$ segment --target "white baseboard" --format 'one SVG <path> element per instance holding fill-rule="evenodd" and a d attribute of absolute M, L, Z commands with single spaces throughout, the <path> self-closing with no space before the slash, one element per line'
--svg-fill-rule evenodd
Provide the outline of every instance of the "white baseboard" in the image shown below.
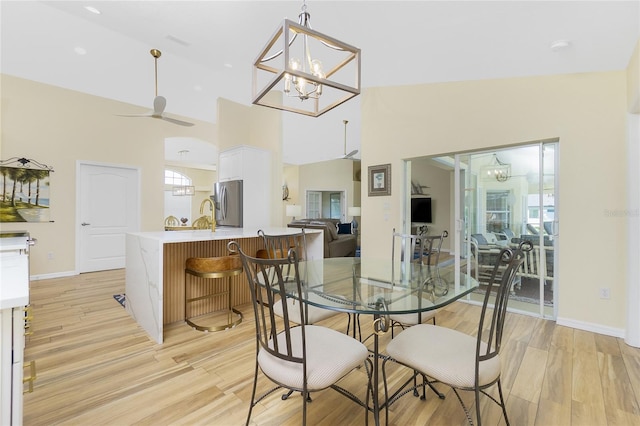
<path fill-rule="evenodd" d="M 79 273 L 75 271 L 62 271 L 64 272 L 59 272 L 48 274 L 44 274 L 34 275 L 30 276 L 30 280 L 34 281 L 38 280 L 42 280 L 56 278 L 67 277 L 72 276 L 79 275 Z"/>
<path fill-rule="evenodd" d="M 576 329 L 592 332 L 609 336 L 621 338 L 625 338 L 625 330 L 623 329 L 605 326 L 598 324 L 590 323 L 567 318 L 562 318 L 558 317 L 556 321 L 558 325 L 570 327 Z"/>

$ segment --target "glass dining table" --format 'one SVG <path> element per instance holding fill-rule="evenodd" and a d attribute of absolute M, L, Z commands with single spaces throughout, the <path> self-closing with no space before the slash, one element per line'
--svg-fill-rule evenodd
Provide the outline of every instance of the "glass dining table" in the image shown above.
<path fill-rule="evenodd" d="M 437 267 L 408 262 L 394 264 L 389 260 L 348 257 L 303 261 L 298 264 L 303 294 L 299 295 L 293 290 L 288 296 L 296 298 L 309 305 L 351 314 L 353 321 L 355 338 L 356 317 L 363 314 L 372 316 L 373 336 L 372 360 L 374 365 L 372 374 L 373 382 L 372 406 L 367 408 L 374 413 L 375 424 L 379 426 L 379 416 L 381 405 L 379 398 L 379 336 L 387 332 L 391 327 L 390 315 L 418 313 L 441 308 L 465 296 L 478 287 L 478 281 L 461 272 L 459 284 L 455 282 L 455 270 L 453 266 Z"/>

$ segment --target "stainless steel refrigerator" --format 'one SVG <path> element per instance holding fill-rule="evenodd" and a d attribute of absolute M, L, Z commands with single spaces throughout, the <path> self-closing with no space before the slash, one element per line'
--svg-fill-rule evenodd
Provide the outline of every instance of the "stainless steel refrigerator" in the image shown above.
<path fill-rule="evenodd" d="M 214 189 L 214 194 L 212 198 L 216 206 L 216 226 L 243 227 L 243 180 L 230 181 L 216 182 Z"/>

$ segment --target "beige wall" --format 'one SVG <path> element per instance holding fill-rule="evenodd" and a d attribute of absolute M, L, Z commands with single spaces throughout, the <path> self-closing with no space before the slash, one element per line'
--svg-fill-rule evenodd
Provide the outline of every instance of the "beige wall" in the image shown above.
<path fill-rule="evenodd" d="M 431 162 L 427 160 L 413 160 L 411 163 L 411 180 L 421 185 L 430 187 L 423 189 L 425 196 L 430 196 L 432 200 L 433 225 L 429 225 L 429 235 L 439 235 L 445 230 L 452 234 L 452 201 L 451 180 L 452 172 L 433 166 Z M 442 249 L 447 252 L 453 246 L 453 234 L 443 241 Z"/>
<path fill-rule="evenodd" d="M 2 117 L 0 157 L 6 159 L 16 156 L 30 158 L 52 166 L 55 170 L 51 175 L 51 223 L 0 223 L 2 230 L 27 229 L 39 242 L 31 251 L 31 274 L 43 276 L 75 272 L 76 210 L 76 162 L 80 160 L 109 164 L 135 166 L 141 169 L 141 231 L 162 231 L 164 216 L 163 200 L 164 140 L 169 137 L 190 137 L 209 142 L 214 140 L 215 128 L 213 124 L 187 119 L 197 124 L 192 127 L 185 127 L 147 118 L 128 118 L 115 116 L 124 113 L 146 113 L 145 109 L 131 105 L 1 74 L 1 99 Z M 47 254 L 53 253 L 53 259 L 49 260 Z"/>
<path fill-rule="evenodd" d="M 390 249 L 387 238 L 393 227 L 401 228 L 402 159 L 465 151 L 550 138 L 559 138 L 559 215 L 560 219 L 558 317 L 620 331 L 625 326 L 626 242 L 626 219 L 609 213 L 626 209 L 626 154 L 625 113 L 627 109 L 627 76 L 625 71 L 420 85 L 392 88 L 365 89 L 362 96 L 362 167 L 392 162 L 392 195 L 388 197 L 367 197 L 363 187 L 362 246 L 372 255 L 387 257 Z M 599 299 L 598 289 L 604 286 L 611 287 L 611 300 Z"/>
<path fill-rule="evenodd" d="M 358 197 L 354 193 L 360 190 L 360 182 L 354 181 L 354 167 L 358 168 L 357 162 L 350 160 L 338 159 L 321 162 L 307 164 L 299 166 L 299 180 L 298 184 L 299 188 L 298 201 L 296 204 L 301 204 L 303 212 L 302 217 L 306 217 L 306 191 L 345 191 L 346 203 L 346 207 L 353 206 L 360 206 Z M 351 217 L 345 217 L 347 222 L 351 222 Z"/>
<path fill-rule="evenodd" d="M 183 169 L 187 176 L 192 179 L 192 183 L 195 187 L 196 191 L 195 195 L 191 199 L 191 206 L 192 216 L 190 220 L 196 219 L 200 217 L 200 206 L 203 200 L 210 197 L 213 192 L 213 186 L 217 179 L 217 175 L 216 171 L 190 168 Z M 208 214 L 209 210 L 205 210 L 205 214 Z"/>
<path fill-rule="evenodd" d="M 289 192 L 289 200 L 282 200 L 283 205 L 281 218 L 283 226 L 291 221 L 292 218 L 286 216 L 286 205 L 300 205 L 305 204 L 300 200 L 299 179 L 299 165 L 283 165 L 283 177 L 282 183 L 287 185 Z"/>

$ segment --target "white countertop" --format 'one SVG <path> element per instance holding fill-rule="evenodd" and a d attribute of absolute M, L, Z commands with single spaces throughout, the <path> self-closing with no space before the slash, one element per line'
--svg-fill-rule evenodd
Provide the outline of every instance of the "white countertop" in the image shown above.
<path fill-rule="evenodd" d="M 176 243 L 215 240 L 220 240 L 249 238 L 258 237 L 257 233 L 258 229 L 223 227 L 218 227 L 213 233 L 209 230 L 162 231 L 156 232 L 145 232 L 131 233 L 131 235 L 158 240 L 160 243 Z M 300 232 L 300 228 L 290 228 L 262 228 L 266 234 L 275 234 L 279 235 L 286 234 L 295 234 Z M 323 231 L 316 229 L 305 229 L 305 233 L 317 233 Z"/>

